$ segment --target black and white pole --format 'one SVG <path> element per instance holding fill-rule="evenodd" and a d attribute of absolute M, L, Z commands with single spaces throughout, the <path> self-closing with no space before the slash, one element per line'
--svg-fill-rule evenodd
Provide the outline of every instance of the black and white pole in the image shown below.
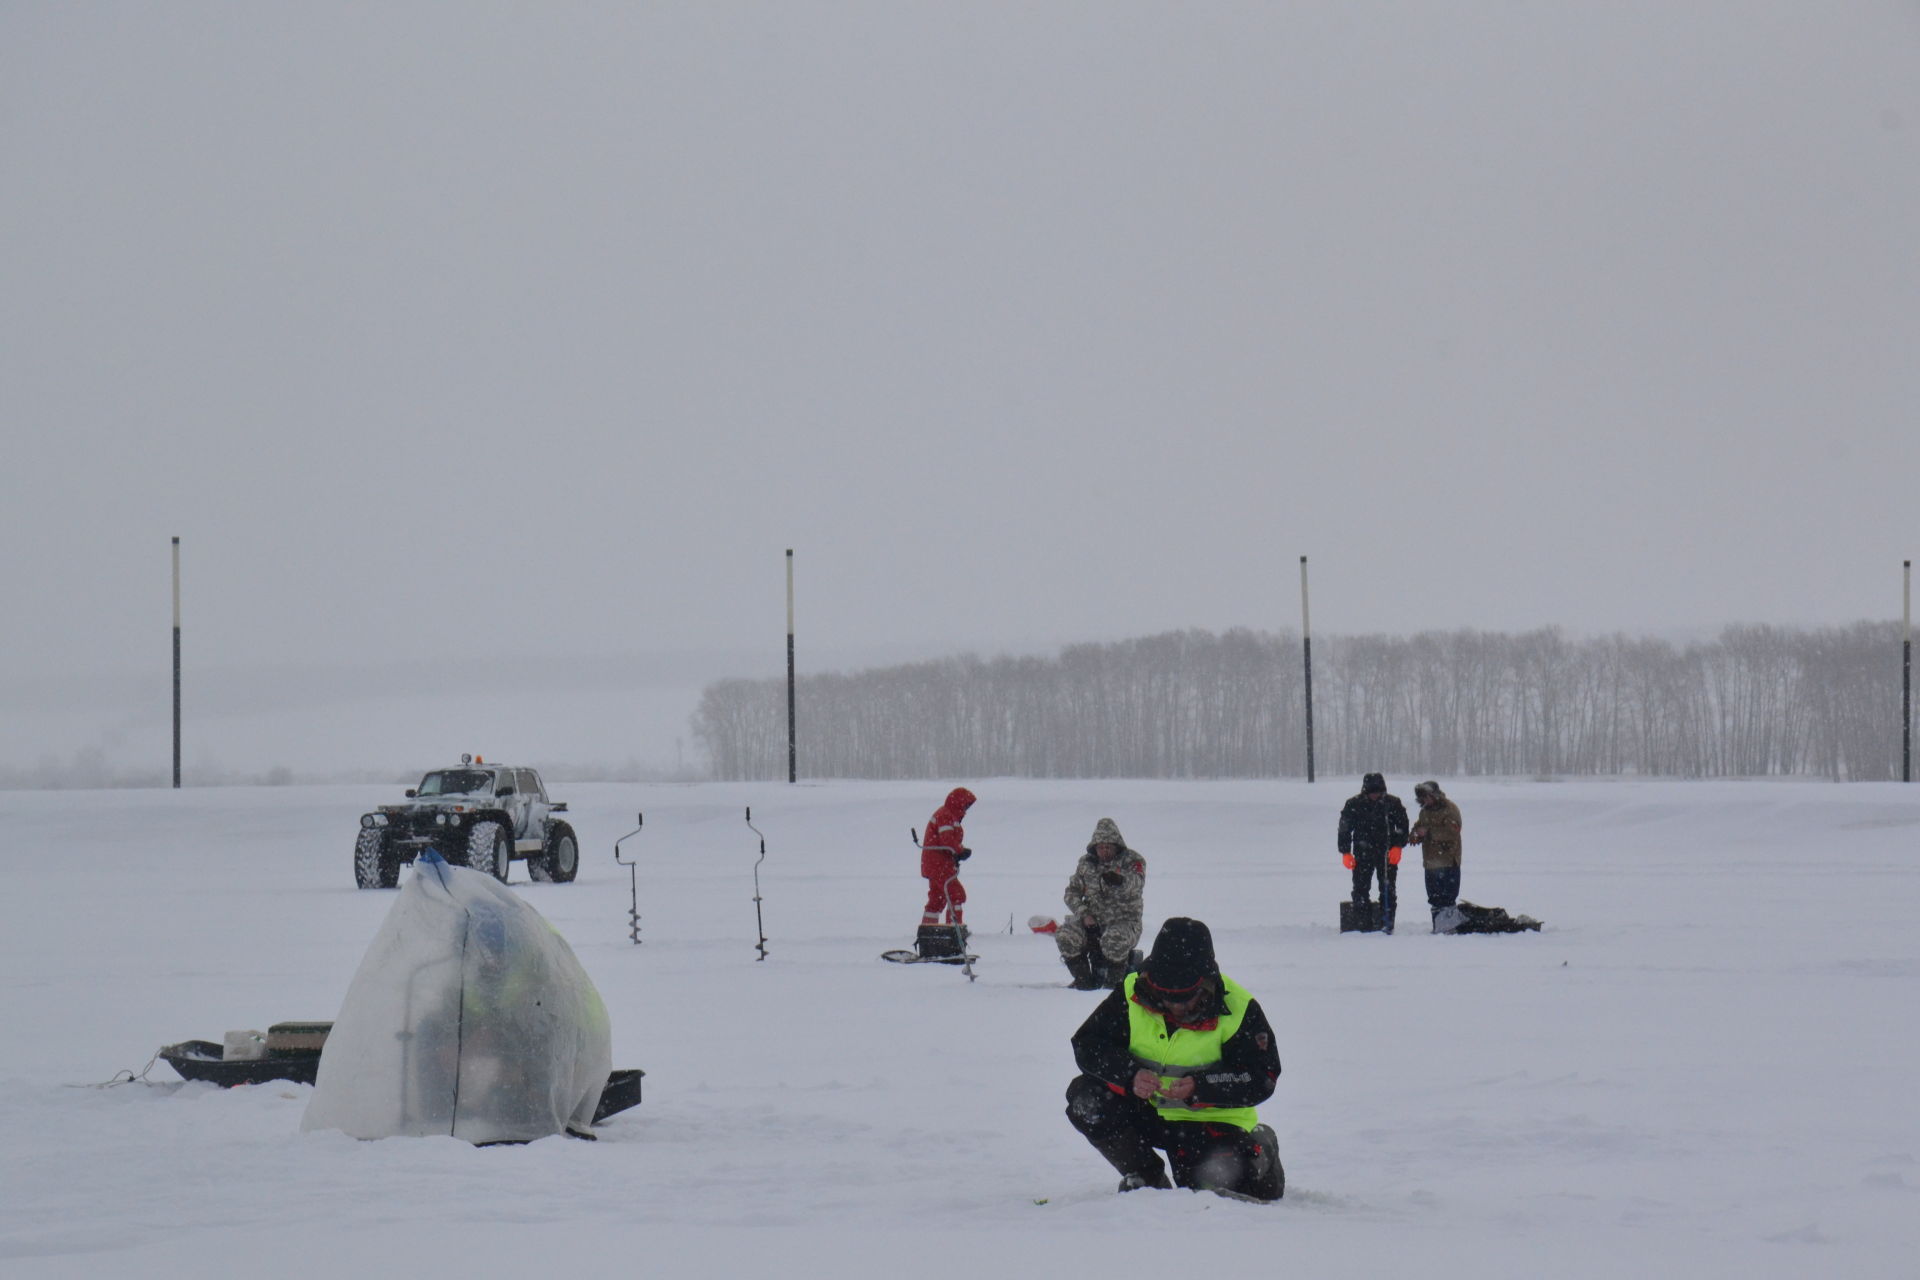
<path fill-rule="evenodd" d="M 172 725 L 172 788 L 181 789 L 182 730 L 181 721 L 182 714 L 180 549 L 180 538 L 175 535 L 172 539 Z"/>
<path fill-rule="evenodd" d="M 797 783 L 797 751 L 794 601 L 794 566 L 792 549 L 786 550 L 787 591 L 787 712 L 789 784 Z"/>
<path fill-rule="evenodd" d="M 1903 562 L 1904 572 L 1903 601 L 1903 686 L 1902 709 L 1902 782 L 1912 782 L 1912 652 L 1911 629 L 1911 559 Z"/>
<path fill-rule="evenodd" d="M 1308 558 L 1303 554 L 1300 559 L 1305 710 L 1306 766 L 1307 782 L 1312 783 L 1315 779 L 1315 767 L 1313 719 L 1312 672 L 1309 603 L 1308 598 Z"/>

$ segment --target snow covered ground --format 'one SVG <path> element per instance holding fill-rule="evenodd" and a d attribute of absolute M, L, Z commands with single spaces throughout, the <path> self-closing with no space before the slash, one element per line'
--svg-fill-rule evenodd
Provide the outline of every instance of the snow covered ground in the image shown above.
<path fill-rule="evenodd" d="M 1355 779 L 1306 784 L 954 781 L 981 795 L 968 826 L 978 982 L 946 967 L 884 965 L 877 953 L 909 941 L 923 890 L 908 840 L 946 784 L 567 786 L 585 861 L 575 885 L 515 884 L 569 939 L 612 1010 L 616 1064 L 646 1068 L 645 1103 L 605 1124 L 600 1139 L 479 1150 L 451 1139 L 360 1141 L 298 1131 L 308 1087 L 181 1085 L 162 1063 L 141 1084 L 76 1089 L 143 1065 L 159 1045 L 292 1019 L 329 1018 L 394 895 L 353 889 L 349 853 L 357 815 L 393 789 L 352 787 L 0 794 L 11 867 L 0 938 L 5 1058 L 0 1064 L 0 1272 L 9 1276 L 394 1275 L 430 1268 L 463 1275 L 1139 1276 L 1912 1276 L 1920 1266 L 1920 1030 L 1920 786 L 1795 783 L 1462 782 L 1449 786 L 1467 817 L 1464 897 L 1544 918 L 1540 935 L 1429 937 L 1412 856 L 1399 936 L 1338 935 L 1334 816 Z M 1063 1120 L 1069 1035 L 1097 997 L 1067 990 L 1050 940 L 1026 931 L 1029 914 L 1054 913 L 1073 858 L 1104 814 L 1149 858 L 1148 923 L 1186 913 L 1212 925 L 1224 969 L 1255 991 L 1279 1032 L 1285 1073 L 1263 1115 L 1281 1135 L 1289 1195 L 1265 1208 L 1176 1191 L 1114 1195 L 1115 1177 Z M 628 874 L 609 855 L 640 809 L 642 946 L 627 939 Z M 770 957 L 756 961 L 749 806 L 769 846 L 761 877 Z"/>

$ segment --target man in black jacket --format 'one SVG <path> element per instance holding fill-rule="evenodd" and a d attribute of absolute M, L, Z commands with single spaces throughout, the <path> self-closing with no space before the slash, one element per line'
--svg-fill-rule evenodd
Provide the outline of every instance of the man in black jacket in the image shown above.
<path fill-rule="evenodd" d="M 1166 1152 L 1175 1185 L 1261 1201 L 1277 1200 L 1284 1194 L 1284 1175 L 1273 1130 L 1259 1121 L 1254 1107 L 1271 1096 L 1281 1067 L 1272 1031 L 1257 1000 L 1217 968 L 1208 927 L 1196 920 L 1176 917 L 1165 922 L 1146 961 L 1100 1004 L 1072 1037 L 1075 1060 L 1082 1073 L 1071 1082 L 1066 1093 L 1068 1121 L 1122 1174 L 1119 1191 L 1170 1186 L 1158 1149 Z"/>
<path fill-rule="evenodd" d="M 1344 864 L 1352 873 L 1352 901 L 1357 912 L 1369 904 L 1372 879 L 1377 875 L 1381 885 L 1382 922 L 1384 932 L 1392 934 L 1397 904 L 1395 889 L 1398 862 L 1409 833 L 1408 813 L 1400 799 L 1388 793 L 1383 774 L 1365 774 L 1360 794 L 1346 800 L 1338 824 L 1338 849 Z"/>

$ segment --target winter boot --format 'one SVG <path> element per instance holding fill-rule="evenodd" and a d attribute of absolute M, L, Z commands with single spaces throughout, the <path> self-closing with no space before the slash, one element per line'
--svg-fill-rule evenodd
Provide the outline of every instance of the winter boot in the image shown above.
<path fill-rule="evenodd" d="M 1136 1137 L 1128 1136 L 1094 1143 L 1095 1148 L 1122 1176 L 1117 1190 L 1122 1193 L 1144 1188 L 1170 1189 L 1172 1185 L 1162 1161 L 1157 1152 Z"/>
<path fill-rule="evenodd" d="M 1284 1196 L 1285 1178 L 1277 1147 L 1277 1137 L 1271 1127 L 1265 1124 L 1258 1124 L 1249 1134 L 1255 1144 L 1255 1153 L 1248 1172 L 1246 1193 L 1260 1200 L 1278 1200 Z"/>
<path fill-rule="evenodd" d="M 1122 1177 L 1117 1189 L 1119 1193 L 1125 1193 L 1145 1188 L 1164 1189 L 1171 1189 L 1171 1184 L 1162 1168 L 1151 1174 L 1129 1173 Z"/>
<path fill-rule="evenodd" d="M 1101 984 L 1095 980 L 1089 955 L 1085 951 L 1063 958 L 1072 978 L 1072 988 L 1076 990 L 1096 990 Z"/>
<path fill-rule="evenodd" d="M 1123 1177 L 1118 1190 L 1123 1192 L 1145 1187 L 1165 1189 L 1171 1186 L 1162 1158 L 1137 1132 L 1124 1131 L 1107 1134 L 1097 1139 L 1088 1137 L 1095 1150 Z"/>
<path fill-rule="evenodd" d="M 1094 953 L 1094 976 L 1101 987 L 1109 989 L 1120 989 L 1129 975 L 1137 969 L 1141 961 L 1141 952 L 1135 948 L 1125 957 L 1119 960 L 1108 959 L 1104 954 Z"/>

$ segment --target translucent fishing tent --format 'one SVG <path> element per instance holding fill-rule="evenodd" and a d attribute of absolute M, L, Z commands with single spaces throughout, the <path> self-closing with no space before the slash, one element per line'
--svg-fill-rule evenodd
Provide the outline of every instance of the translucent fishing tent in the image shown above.
<path fill-rule="evenodd" d="M 313 1097 L 302 1121 L 303 1130 L 338 1129 L 360 1138 L 449 1135 L 476 1143 L 526 1141 L 566 1131 L 588 1133 L 612 1064 L 610 1024 L 601 998 L 566 942 L 538 912 L 498 879 L 422 854 L 358 968 L 324 1048 Z"/>

